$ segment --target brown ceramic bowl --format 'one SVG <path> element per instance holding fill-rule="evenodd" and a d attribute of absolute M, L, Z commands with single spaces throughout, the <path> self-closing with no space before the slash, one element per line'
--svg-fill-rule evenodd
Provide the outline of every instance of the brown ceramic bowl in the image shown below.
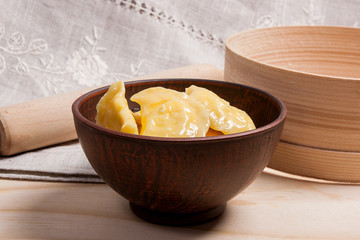
<path fill-rule="evenodd" d="M 286 114 L 286 109 L 283 103 L 268 93 L 238 84 L 221 81 L 217 81 L 193 79 L 160 79 L 125 83 L 127 99 L 135 93 L 146 88 L 157 86 L 161 86 L 181 91 L 193 84 L 213 91 L 233 105 L 246 111 L 254 121 L 257 129 L 246 132 L 228 135 L 193 138 L 170 138 L 135 135 L 113 131 L 99 126 L 95 123 L 96 105 L 108 88 L 104 87 L 90 92 L 82 96 L 75 101 L 72 107 L 76 129 L 80 143 L 91 165 L 104 182 L 129 201 L 131 208 L 136 215 L 148 221 L 161 224 L 176 225 L 186 225 L 200 223 L 214 218 L 223 212 L 227 202 L 249 186 L 268 164 L 280 137 Z M 128 101 L 131 109 L 139 108 L 138 104 Z"/>

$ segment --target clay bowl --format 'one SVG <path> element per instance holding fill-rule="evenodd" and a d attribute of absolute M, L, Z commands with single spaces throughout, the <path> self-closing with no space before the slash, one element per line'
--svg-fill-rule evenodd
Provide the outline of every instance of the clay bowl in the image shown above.
<path fill-rule="evenodd" d="M 255 87 L 273 94 L 284 101 L 288 109 L 288 114 L 281 140 L 288 153 L 297 146 L 301 153 L 293 152 L 297 166 L 301 166 L 312 171 L 300 171 L 304 175 L 342 181 L 360 181 L 360 175 L 356 174 L 360 169 L 360 29 L 356 28 L 321 26 L 287 26 L 252 30 L 241 32 L 229 38 L 226 44 L 226 50 L 224 76 L 225 80 Z M 277 159 L 270 161 L 276 166 L 296 174 L 298 171 L 286 164 L 294 165 L 294 158 L 281 160 L 284 164 L 277 164 Z M 306 165 L 311 156 L 306 154 L 313 152 L 315 156 L 321 155 L 325 158 L 321 164 L 317 164 L 317 159 L 313 159 L 312 166 Z M 325 161 L 333 168 L 328 172 L 324 172 L 323 166 Z M 353 169 L 355 158 L 358 166 Z M 340 154 L 345 159 L 337 159 Z M 349 171 L 353 177 L 349 178 Z M 277 156 L 281 156 L 280 152 Z"/>
<path fill-rule="evenodd" d="M 109 87 L 105 87 L 90 92 L 82 96 L 75 101 L 72 107 L 76 130 L 82 147 L 90 163 L 99 176 L 113 189 L 130 202 L 130 207 L 137 216 L 151 222 L 169 225 L 186 225 L 195 224 L 213 219 L 223 212 L 227 202 L 249 186 L 262 171 L 268 163 L 281 134 L 286 114 L 286 108 L 282 102 L 265 92 L 238 84 L 219 81 L 188 79 L 161 79 L 155 80 L 138 81 L 125 83 L 127 99 L 135 93 L 143 89 L 156 86 L 161 86 L 181 91 L 193 84 L 213 91 L 234 105 L 246 111 L 252 118 L 258 129 L 238 134 L 196 138 L 171 138 L 143 136 L 118 132 L 106 129 L 95 124 L 96 104 Z M 128 100 L 130 109 L 139 109 L 138 105 Z"/>

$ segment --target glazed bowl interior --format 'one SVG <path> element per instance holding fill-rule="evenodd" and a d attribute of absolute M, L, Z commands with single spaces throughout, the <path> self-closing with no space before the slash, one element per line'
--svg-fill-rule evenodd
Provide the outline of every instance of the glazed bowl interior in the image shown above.
<path fill-rule="evenodd" d="M 265 92 L 238 84 L 221 81 L 216 81 L 196 79 L 157 79 L 125 83 L 127 100 L 134 94 L 146 88 L 160 86 L 182 91 L 193 84 L 213 91 L 233 105 L 246 111 L 253 120 L 257 129 L 245 132 L 219 136 L 186 138 L 170 138 L 145 136 L 118 132 L 101 127 L 95 123 L 96 107 L 99 100 L 106 92 L 108 87 L 101 88 L 85 94 L 75 101 L 72 107 L 76 129 L 80 143 L 89 162 L 100 177 L 113 189 L 129 201 L 133 212 L 144 219 L 152 222 L 169 225 L 189 225 L 209 220 L 221 214 L 225 210 L 226 202 L 238 194 L 251 184 L 267 165 L 274 151 L 281 134 L 286 114 L 286 109 L 283 103 L 273 96 Z M 129 100 L 129 109 L 138 110 L 139 106 Z"/>

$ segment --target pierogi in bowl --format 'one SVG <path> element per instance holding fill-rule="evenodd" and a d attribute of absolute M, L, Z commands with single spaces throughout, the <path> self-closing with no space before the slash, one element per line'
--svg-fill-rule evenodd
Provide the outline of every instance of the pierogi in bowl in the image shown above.
<path fill-rule="evenodd" d="M 145 89 L 131 96 L 130 100 L 140 105 L 140 110 L 132 111 L 129 107 L 125 95 L 125 90 L 124 83 L 120 81 L 112 84 L 109 89 L 99 101 L 97 108 L 96 123 L 103 127 L 122 132 L 149 136 L 166 137 L 204 137 L 208 135 L 216 135 L 236 133 L 251 130 L 256 128 L 252 120 L 246 112 L 233 106 L 228 102 L 217 95 L 213 92 L 205 88 L 192 85 L 183 92 L 159 86 Z"/>
<path fill-rule="evenodd" d="M 126 82 L 118 82 L 109 87 L 100 88 L 83 95 L 75 101 L 72 107 L 76 131 L 82 148 L 89 162 L 101 179 L 124 198 L 128 200 L 133 213 L 143 219 L 155 223 L 169 225 L 187 225 L 198 224 L 216 218 L 225 210 L 227 202 L 248 187 L 263 170 L 268 163 L 279 140 L 286 116 L 286 107 L 282 102 L 270 94 L 254 88 L 231 82 L 197 79 L 155 79 L 149 80 Z"/>

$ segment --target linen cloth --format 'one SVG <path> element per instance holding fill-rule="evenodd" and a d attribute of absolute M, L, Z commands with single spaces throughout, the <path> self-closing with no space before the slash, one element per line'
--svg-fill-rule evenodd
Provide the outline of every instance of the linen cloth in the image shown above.
<path fill-rule="evenodd" d="M 14 1 L 0 0 L 0 107 L 88 87 L 93 87 L 173 68 L 200 63 L 209 63 L 223 69 L 225 42 L 231 35 L 248 29 L 286 25 L 336 25 L 358 27 L 360 23 L 360 0 L 311 0 L 307 1 L 285 0 L 228 0 L 224 1 L 210 0 L 85 0 L 18 0 Z M 62 144 L 9 157 L 0 157 L 0 178 L 54 181 L 92 182 L 103 182 L 91 168 L 77 140 Z"/>

